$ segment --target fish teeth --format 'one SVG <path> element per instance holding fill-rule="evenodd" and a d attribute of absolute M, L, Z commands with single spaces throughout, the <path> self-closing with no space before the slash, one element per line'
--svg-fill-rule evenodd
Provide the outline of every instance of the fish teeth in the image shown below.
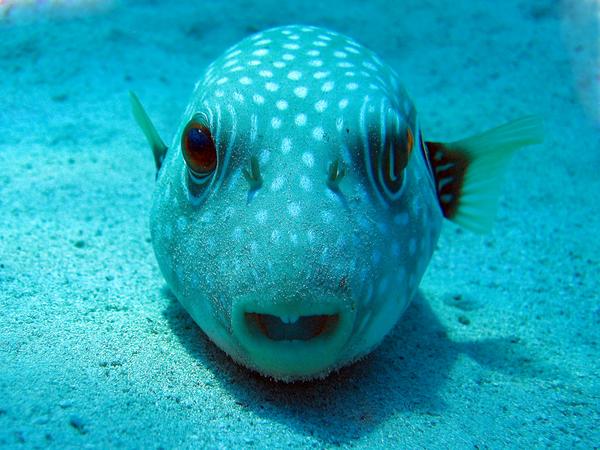
<path fill-rule="evenodd" d="M 289 314 L 291 315 L 283 315 L 279 316 L 279 317 L 281 321 L 282 322 L 286 324 L 292 324 L 297 322 L 299 318 L 299 315 Z"/>

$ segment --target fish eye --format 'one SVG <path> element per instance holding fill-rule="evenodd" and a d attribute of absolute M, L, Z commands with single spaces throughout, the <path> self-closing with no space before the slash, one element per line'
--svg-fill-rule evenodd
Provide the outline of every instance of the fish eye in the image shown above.
<path fill-rule="evenodd" d="M 217 155 L 216 148 L 209 129 L 203 116 L 196 114 L 190 121 L 185 128 L 182 137 L 181 146 L 184 159 L 190 173 L 194 177 L 198 179 L 202 179 L 213 173 L 217 164 Z"/>

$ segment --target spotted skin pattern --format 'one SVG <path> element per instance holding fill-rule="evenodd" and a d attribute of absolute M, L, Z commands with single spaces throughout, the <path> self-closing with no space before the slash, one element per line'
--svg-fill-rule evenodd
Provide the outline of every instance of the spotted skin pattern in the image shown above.
<path fill-rule="evenodd" d="M 320 377 L 363 356 L 377 346 L 403 313 L 416 291 L 439 235 L 442 217 L 429 167 L 425 160 L 415 108 L 402 87 L 395 72 L 370 51 L 349 38 L 317 27 L 287 26 L 258 33 L 233 46 L 209 66 L 196 88 L 158 175 L 151 217 L 151 234 L 157 260 L 171 290 L 207 335 L 236 361 L 263 374 L 284 380 Z M 191 180 L 181 152 L 181 140 L 186 124 L 196 113 L 205 118 L 214 140 L 218 162 L 214 174 L 203 184 Z M 295 316 L 335 315 L 336 321 L 326 333 L 311 340 L 272 341 L 247 325 L 248 313 L 270 314 L 293 322 Z M 255 157 L 264 181 L 253 193 L 243 174 Z M 338 164 L 341 175 L 334 186 L 327 180 L 332 163 Z M 405 168 L 397 161 L 405 154 Z"/>

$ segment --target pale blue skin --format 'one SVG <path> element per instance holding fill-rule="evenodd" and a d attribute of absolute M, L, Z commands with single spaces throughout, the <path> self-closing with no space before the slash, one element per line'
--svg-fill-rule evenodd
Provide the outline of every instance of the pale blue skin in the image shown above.
<path fill-rule="evenodd" d="M 395 324 L 415 294 L 439 236 L 442 218 L 431 173 L 420 148 L 418 124 L 413 106 L 392 69 L 381 63 L 373 53 L 342 35 L 318 28 L 294 26 L 269 30 L 242 41 L 216 60 L 198 83 L 158 175 L 151 216 L 151 236 L 157 260 L 171 290 L 210 339 L 238 362 L 263 374 L 286 381 L 320 377 L 363 356 L 376 347 Z M 390 123 L 402 130 L 408 121 L 415 137 L 415 146 L 408 161 L 402 190 L 395 195 L 383 191 L 364 157 L 382 132 L 393 133 Z M 218 159 L 217 171 L 206 187 L 197 187 L 190 179 L 181 149 L 181 136 L 186 125 L 196 112 L 205 116 L 216 144 Z M 247 312 L 280 316 L 338 314 L 337 327 L 310 340 L 271 340 L 247 324 Z M 250 157 L 256 156 L 264 183 L 253 195 L 241 170 L 250 168 Z M 329 166 L 335 159 L 347 168 L 337 191 L 326 184 Z M 381 128 L 387 117 L 393 117 L 385 131 Z"/>

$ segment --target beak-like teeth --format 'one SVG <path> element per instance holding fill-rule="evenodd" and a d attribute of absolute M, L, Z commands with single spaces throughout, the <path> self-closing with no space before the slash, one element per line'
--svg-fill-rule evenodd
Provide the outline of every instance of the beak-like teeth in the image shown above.
<path fill-rule="evenodd" d="M 289 314 L 291 315 L 284 315 L 278 316 L 281 321 L 282 322 L 286 324 L 293 324 L 297 322 L 300 316 L 298 315 L 293 315 Z"/>

